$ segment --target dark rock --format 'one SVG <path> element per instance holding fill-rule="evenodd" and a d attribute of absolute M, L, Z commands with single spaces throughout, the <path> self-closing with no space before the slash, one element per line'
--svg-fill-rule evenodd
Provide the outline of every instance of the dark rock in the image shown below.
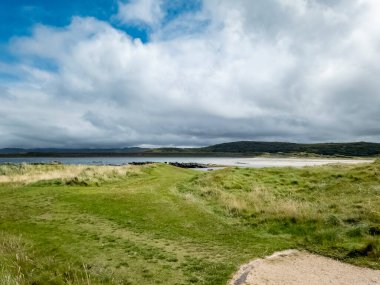
<path fill-rule="evenodd" d="M 183 168 L 208 168 L 208 166 L 204 164 L 194 163 L 186 163 L 174 162 L 170 162 L 169 164 L 176 167 Z"/>

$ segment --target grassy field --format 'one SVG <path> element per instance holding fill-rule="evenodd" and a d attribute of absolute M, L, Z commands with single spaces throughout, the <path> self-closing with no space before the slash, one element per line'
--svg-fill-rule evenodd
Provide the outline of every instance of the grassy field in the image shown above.
<path fill-rule="evenodd" d="M 380 269 L 380 160 L 372 164 L 351 166 L 328 166 L 297 169 L 289 168 L 247 169 L 230 168 L 205 173 L 181 169 L 161 164 L 142 166 L 105 167 L 90 166 L 36 165 L 0 165 L 0 284 L 213 284 L 225 284 L 239 265 L 253 258 L 268 255 L 275 251 L 293 248 L 304 249 L 354 264 Z"/>

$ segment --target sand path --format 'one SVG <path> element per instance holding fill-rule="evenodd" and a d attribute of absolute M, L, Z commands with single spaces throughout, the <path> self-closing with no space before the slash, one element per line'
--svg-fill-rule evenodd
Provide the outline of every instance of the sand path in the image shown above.
<path fill-rule="evenodd" d="M 294 285 L 298 284 L 317 285 L 331 284 L 338 285 L 371 285 L 380 284 L 380 270 L 374 270 L 366 268 L 357 267 L 352 265 L 343 263 L 332 259 L 304 252 L 292 250 L 275 253 L 267 258 L 254 260 L 249 263 L 242 266 L 229 283 L 229 285 Z"/>

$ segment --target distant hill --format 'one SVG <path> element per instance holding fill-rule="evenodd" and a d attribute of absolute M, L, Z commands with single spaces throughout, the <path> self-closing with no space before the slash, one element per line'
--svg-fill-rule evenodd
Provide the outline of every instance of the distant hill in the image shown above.
<path fill-rule="evenodd" d="M 301 144 L 282 142 L 265 142 L 243 141 L 235 142 L 219 144 L 203 148 L 200 150 L 207 152 L 220 153 L 218 152 L 251 154 L 264 153 L 305 153 L 323 155 L 361 156 L 372 156 L 380 154 L 380 144 L 378 143 L 359 142 L 351 143 L 329 143 L 307 144 Z"/>
<path fill-rule="evenodd" d="M 113 154 L 117 155 L 120 154 L 141 153 L 149 149 L 145 148 L 135 147 L 129 147 L 123 148 L 118 149 L 114 148 L 100 148 L 96 149 L 86 148 L 68 149 L 58 148 L 35 148 L 31 149 L 15 148 L 8 148 L 0 149 L 0 155 L 4 156 L 7 155 L 26 155 L 30 156 L 42 154 L 43 155 L 86 155 L 109 154 Z"/>
<path fill-rule="evenodd" d="M 0 154 L 14 154 L 25 153 L 26 151 L 26 150 L 19 148 L 2 148 L 4 149 L 0 149 Z"/>
<path fill-rule="evenodd" d="M 225 143 L 198 148 L 158 148 L 152 149 L 135 147 L 131 147 L 116 149 L 112 148 L 104 149 L 89 149 L 85 148 L 77 149 L 39 148 L 32 149 L 10 148 L 0 149 L 0 156 L 4 157 L 9 156 L 62 156 L 60 157 L 69 156 L 129 156 L 201 156 L 251 156 L 265 154 L 287 154 L 291 155 L 298 154 L 306 155 L 310 154 L 315 155 L 342 156 L 360 156 L 360 157 L 380 155 L 380 143 L 357 142 L 351 143 L 329 143 L 307 144 L 301 144 L 285 142 L 266 142 L 244 141 Z"/>

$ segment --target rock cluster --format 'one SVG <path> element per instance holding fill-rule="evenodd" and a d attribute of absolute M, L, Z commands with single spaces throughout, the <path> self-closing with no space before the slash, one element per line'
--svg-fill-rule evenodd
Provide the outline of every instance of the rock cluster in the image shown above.
<path fill-rule="evenodd" d="M 189 163 L 177 162 L 165 162 L 165 163 L 176 167 L 183 168 L 208 168 L 208 165 L 198 163 L 194 163 L 190 162 Z M 143 165 L 152 164 L 155 162 L 151 162 L 148 161 L 144 162 L 132 162 L 128 163 L 131 165 Z"/>
<path fill-rule="evenodd" d="M 176 167 L 183 168 L 208 168 L 208 166 L 204 164 L 194 163 L 184 163 L 174 162 L 170 162 L 169 164 Z"/>

